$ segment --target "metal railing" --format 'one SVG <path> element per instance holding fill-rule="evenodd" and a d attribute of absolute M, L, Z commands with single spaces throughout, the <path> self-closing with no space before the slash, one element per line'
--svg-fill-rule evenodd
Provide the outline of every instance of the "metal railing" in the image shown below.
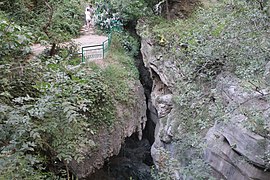
<path fill-rule="evenodd" d="M 108 39 L 107 39 L 101 44 L 85 46 L 82 47 L 81 56 L 82 54 L 82 62 L 86 62 L 87 60 L 100 59 L 104 59 L 109 50 L 109 49 L 111 42 L 111 32 L 108 36 Z"/>
<path fill-rule="evenodd" d="M 82 47 L 81 55 L 82 57 L 82 62 L 86 62 L 86 60 L 103 59 L 104 59 L 108 52 L 111 44 L 112 36 L 112 32 L 116 31 L 117 32 L 121 32 L 122 30 L 122 26 L 120 25 L 115 25 L 110 29 L 110 33 L 108 34 L 108 38 L 101 44 L 85 46 Z"/>

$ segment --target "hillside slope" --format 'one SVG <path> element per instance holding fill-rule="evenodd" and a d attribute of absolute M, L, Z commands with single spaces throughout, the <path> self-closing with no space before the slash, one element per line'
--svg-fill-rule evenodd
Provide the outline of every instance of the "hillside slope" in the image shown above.
<path fill-rule="evenodd" d="M 175 179 L 203 179 L 211 177 L 227 179 L 257 179 L 268 180 L 270 175 L 269 166 L 269 134 L 270 130 L 269 113 L 269 64 L 270 50 L 269 27 L 270 23 L 268 14 L 257 3 L 242 1 L 226 2 L 214 4 L 206 8 L 200 8 L 186 19 L 179 19 L 168 21 L 161 18 L 149 18 L 141 19 L 137 27 L 138 32 L 142 38 L 142 45 L 141 50 L 145 65 L 149 70 L 153 79 L 152 102 L 159 114 L 159 120 L 156 125 L 155 142 L 151 151 L 155 164 L 161 172 L 157 173 L 157 178 L 168 177 Z"/>

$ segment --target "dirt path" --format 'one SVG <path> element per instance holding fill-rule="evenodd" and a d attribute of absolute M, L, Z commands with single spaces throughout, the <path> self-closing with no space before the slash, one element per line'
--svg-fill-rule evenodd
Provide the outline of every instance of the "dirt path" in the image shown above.
<path fill-rule="evenodd" d="M 84 26 L 80 31 L 82 35 L 79 37 L 71 40 L 73 41 L 77 44 L 79 45 L 79 54 L 81 51 L 81 47 L 84 46 L 91 45 L 95 45 L 102 44 L 107 38 L 106 36 L 102 36 L 94 34 L 93 28 L 87 31 Z M 32 52 L 34 56 L 36 56 L 42 53 L 46 48 L 46 47 L 39 44 L 35 44 L 31 46 Z"/>

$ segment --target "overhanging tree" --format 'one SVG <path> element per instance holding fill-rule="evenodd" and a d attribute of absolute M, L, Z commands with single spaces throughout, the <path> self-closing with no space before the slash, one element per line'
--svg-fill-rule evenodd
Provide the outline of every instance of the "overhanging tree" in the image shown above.
<path fill-rule="evenodd" d="M 78 35 L 80 31 L 79 31 L 83 22 L 81 15 L 83 13 L 80 5 L 82 1 L 78 0 L 42 0 L 38 1 L 34 0 L 4 0 L 1 4 L 0 10 L 9 16 L 11 20 L 17 23 L 22 26 L 27 26 L 33 33 L 36 42 L 44 41 L 51 45 L 50 55 L 54 55 L 56 51 L 57 44 L 67 41 L 72 37 Z"/>

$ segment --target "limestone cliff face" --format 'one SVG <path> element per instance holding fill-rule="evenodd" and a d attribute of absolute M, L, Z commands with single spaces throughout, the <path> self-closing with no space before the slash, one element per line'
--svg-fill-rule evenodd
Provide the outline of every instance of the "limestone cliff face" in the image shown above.
<path fill-rule="evenodd" d="M 170 116 L 173 112 L 173 102 L 172 104 L 173 87 L 178 78 L 182 77 L 181 76 L 173 61 L 165 61 L 162 54 L 160 52 L 156 52 L 154 45 L 150 38 L 142 38 L 141 45 L 141 51 L 145 65 L 149 69 L 151 76 L 153 80 L 153 87 L 151 95 L 151 102 L 156 109 L 158 115 L 158 119 L 156 123 L 155 134 L 155 141 L 151 149 L 151 154 L 155 164 L 158 169 L 162 171 L 162 168 L 165 168 L 166 164 L 167 158 L 165 154 L 174 154 L 173 149 L 175 149 L 174 145 L 171 143 L 173 134 L 172 135 L 170 122 L 174 120 Z M 171 171 L 175 171 L 174 178 L 180 177 L 176 169 Z M 174 159 L 172 156 L 168 158 Z"/>
<path fill-rule="evenodd" d="M 143 87 L 138 80 L 137 82 L 132 85 L 133 93 L 135 97 L 135 102 L 131 105 L 117 104 L 117 122 L 115 122 L 113 126 L 109 128 L 105 127 L 101 127 L 97 132 L 93 132 L 89 134 L 89 139 L 92 139 L 96 146 L 95 148 L 90 149 L 87 147 L 81 151 L 84 153 L 84 160 L 79 163 L 73 160 L 69 165 L 69 166 L 76 176 L 81 179 L 87 178 L 97 170 L 103 166 L 105 160 L 113 156 L 118 154 L 121 148 L 123 142 L 126 137 L 130 137 L 132 134 L 137 133 L 139 139 L 143 138 L 142 137 L 142 131 L 145 127 L 146 123 L 146 105 Z"/>
<path fill-rule="evenodd" d="M 270 167 L 269 161 L 270 143 L 270 137 L 267 132 L 270 126 L 269 120 L 263 122 L 268 122 L 259 127 L 253 127 L 258 128 L 253 133 L 249 127 L 257 120 L 253 117 L 249 117 L 246 112 L 262 112 L 263 116 L 262 119 L 269 119 L 270 113 L 269 108 L 270 108 L 270 104 L 266 97 L 269 91 L 263 90 L 251 92 L 244 89 L 242 81 L 229 73 L 221 73 L 218 78 L 218 82 L 216 86 L 217 94 L 222 100 L 222 102 L 225 106 L 230 107 L 231 111 L 228 118 L 228 122 L 217 123 L 214 127 L 210 128 L 206 136 L 207 147 L 205 153 L 205 158 L 219 175 L 219 177 L 224 177 L 227 179 L 255 179 L 266 180 L 270 178 L 270 173 L 268 170 Z"/>
<path fill-rule="evenodd" d="M 212 175 L 218 179 L 239 180 L 253 179 L 268 180 L 270 176 L 269 168 L 270 138 L 268 133 L 270 125 L 269 117 L 270 115 L 270 102 L 266 97 L 269 92 L 265 89 L 250 91 L 246 90 L 244 86 L 244 81 L 227 72 L 222 72 L 217 78 L 217 83 L 215 86 L 213 95 L 214 99 L 219 99 L 224 107 L 231 110 L 221 122 L 216 121 L 210 128 L 200 134 L 201 139 L 205 144 L 203 160 L 209 164 L 212 168 Z M 180 169 L 185 167 L 187 163 L 177 158 L 178 146 L 173 142 L 177 132 L 181 134 L 181 126 L 174 127 L 178 120 L 176 114 L 179 109 L 174 104 L 172 100 L 176 93 L 175 88 L 176 84 L 182 77 L 181 72 L 174 63 L 168 59 L 163 59 L 163 55 L 159 52 L 156 52 L 154 44 L 149 38 L 142 36 L 141 50 L 145 66 L 148 67 L 153 79 L 153 87 L 151 96 L 151 100 L 157 111 L 159 118 L 156 124 L 155 137 L 155 141 L 151 149 L 151 153 L 155 163 L 156 167 L 162 171 L 166 171 L 166 161 L 174 162 L 169 173 L 173 179 L 183 179 Z M 250 128 L 253 121 L 260 121 L 260 119 L 254 119 L 244 112 L 255 112 L 262 112 L 263 122 L 268 122 L 259 127 L 254 127 L 255 129 Z M 267 65 L 265 74 L 267 79 L 268 70 Z"/>

